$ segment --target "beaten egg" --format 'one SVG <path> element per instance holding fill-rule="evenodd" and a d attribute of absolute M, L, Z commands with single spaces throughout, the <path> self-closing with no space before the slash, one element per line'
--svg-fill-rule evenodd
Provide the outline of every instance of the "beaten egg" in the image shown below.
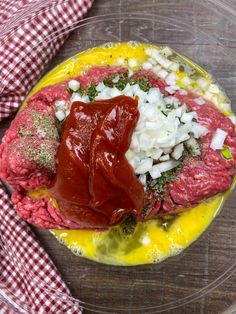
<path fill-rule="evenodd" d="M 226 193 L 207 200 L 195 207 L 173 216 L 138 223 L 134 228 L 132 233 L 128 234 L 120 226 L 112 227 L 106 231 L 76 230 L 51 230 L 52 234 L 62 243 L 68 247 L 73 253 L 98 262 L 116 265 L 127 266 L 161 262 L 168 257 L 178 254 L 187 247 L 203 233 L 218 213 L 228 193 Z M 145 48 L 154 46 L 146 44 L 124 43 L 118 44 L 108 44 L 80 53 L 60 64 L 46 75 L 35 87 L 32 91 L 29 96 L 46 86 L 57 83 L 65 79 L 76 76 L 82 73 L 90 66 L 109 65 L 123 65 L 135 70 L 146 60 Z M 186 63 L 195 68 L 199 76 L 211 81 L 211 76 L 201 68 L 185 57 L 178 55 Z M 35 191 L 29 191 L 30 197 L 37 197 L 43 194 L 49 196 L 46 190 L 42 189 Z M 186 73 L 180 72 L 177 74 L 181 77 Z M 51 199 L 54 205 L 57 206 L 56 201 Z"/>

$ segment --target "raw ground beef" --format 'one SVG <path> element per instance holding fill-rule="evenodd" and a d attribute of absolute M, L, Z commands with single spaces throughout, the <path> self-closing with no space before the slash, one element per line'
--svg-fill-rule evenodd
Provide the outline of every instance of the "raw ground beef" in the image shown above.
<path fill-rule="evenodd" d="M 0 176 L 12 185 L 15 189 L 12 199 L 16 206 L 17 213 L 24 219 L 30 223 L 43 228 L 76 229 L 89 229 L 89 224 L 81 222 L 81 224 L 75 223 L 72 218 L 65 217 L 55 208 L 50 200 L 45 196 L 33 199 L 27 195 L 27 190 L 48 186 L 55 174 L 55 155 L 59 143 L 58 126 L 54 116 L 52 105 L 56 99 L 63 99 L 70 103 L 70 94 L 66 89 L 67 81 L 60 84 L 44 88 L 31 97 L 28 101 L 27 106 L 15 119 L 6 133 L 0 146 Z M 155 190 L 148 188 L 144 196 L 145 210 L 138 220 L 144 220 L 154 218 L 164 214 L 176 213 L 184 208 L 192 207 L 206 198 L 225 191 L 230 187 L 235 173 L 236 157 L 236 135 L 233 124 L 230 119 L 226 117 L 214 106 L 209 102 L 201 106 L 197 105 L 193 99 L 198 97 L 190 92 L 186 95 L 181 95 L 177 92 L 175 96 L 191 110 L 197 111 L 198 117 L 198 122 L 207 127 L 210 132 L 200 140 L 202 152 L 200 157 L 187 159 L 174 181 L 165 185 L 165 198 L 161 199 Z M 106 77 L 111 77 L 114 73 L 123 74 L 128 70 L 124 68 L 95 67 L 88 70 L 86 74 L 77 77 L 83 87 L 87 87 L 90 82 L 96 84 Z M 218 127 L 229 133 L 225 142 L 230 148 L 233 158 L 228 160 L 224 159 L 220 152 L 214 151 L 209 147 L 214 132 Z M 165 95 L 169 95 L 165 90 L 166 85 L 164 81 L 157 79 L 153 73 L 146 71 L 141 71 L 133 78 L 147 77 L 151 86 L 159 88 Z M 34 118 L 36 110 L 43 118 L 47 117 L 50 129 L 40 131 Z M 39 153 L 32 157 L 26 148 L 30 148 Z M 40 156 L 41 151 L 45 152 L 47 156 Z"/>

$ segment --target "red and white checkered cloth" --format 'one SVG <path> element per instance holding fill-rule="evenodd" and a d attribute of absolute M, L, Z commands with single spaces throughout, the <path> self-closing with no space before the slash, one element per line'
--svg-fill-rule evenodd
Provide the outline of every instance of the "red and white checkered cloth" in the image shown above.
<path fill-rule="evenodd" d="M 93 0 L 0 0 L 0 71 L 1 75 L 0 84 L 0 121 L 12 114 L 20 105 L 29 91 L 39 78 L 42 71 L 64 42 L 72 27 L 85 15 L 92 4 Z M 39 243 L 25 222 L 16 216 L 14 209 L 4 186 L 0 183 L 0 314 L 16 313 L 69 314 L 82 312 L 79 306 L 73 299 L 69 291 L 52 262 Z"/>

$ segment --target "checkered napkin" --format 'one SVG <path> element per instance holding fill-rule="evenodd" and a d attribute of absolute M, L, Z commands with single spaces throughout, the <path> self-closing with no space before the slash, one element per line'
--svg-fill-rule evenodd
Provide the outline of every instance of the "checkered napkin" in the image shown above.
<path fill-rule="evenodd" d="M 91 5 L 93 0 L 0 0 L 0 121 L 12 114 L 20 105 L 29 91 L 39 78 L 42 71 L 64 42 L 70 30 L 87 12 Z M 16 216 L 14 209 L 4 186 L 0 182 L 0 314 L 14 313 L 71 314 L 82 312 L 74 301 L 68 289 L 62 280 L 57 270 L 25 222 Z"/>

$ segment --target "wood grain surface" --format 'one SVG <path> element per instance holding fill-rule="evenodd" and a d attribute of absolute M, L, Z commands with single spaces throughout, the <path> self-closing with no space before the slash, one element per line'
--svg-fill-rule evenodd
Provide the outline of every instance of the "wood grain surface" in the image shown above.
<path fill-rule="evenodd" d="M 144 306 L 154 306 L 180 300 L 184 297 L 198 292 L 199 288 L 211 283 L 217 278 L 222 275 L 235 260 L 236 252 L 236 232 L 235 227 L 236 211 L 235 207 L 236 199 L 235 192 L 226 203 L 223 211 L 210 228 L 202 237 L 183 254 L 159 265 L 123 268 L 101 265 L 75 256 L 68 250 L 56 241 L 47 230 L 33 229 L 63 276 L 74 297 L 88 303 L 110 307 L 109 313 L 121 313 L 115 307 L 122 306 L 126 309 L 122 313 L 133 313 L 128 308 L 135 307 L 140 309 L 139 313 L 152 313 L 141 309 Z M 236 16 L 232 9 L 236 9 L 236 2 L 232 0 L 221 1 L 220 5 L 228 4 L 222 7 L 222 14 L 228 14 L 228 21 L 223 17 L 219 20 L 214 13 L 214 5 L 201 9 L 197 6 L 193 9 L 194 1 L 184 0 L 168 0 L 171 10 L 166 5 L 166 0 L 96 0 L 89 14 L 90 17 L 98 15 L 114 13 L 119 14 L 136 11 L 138 12 L 156 14 L 160 18 L 167 15 L 174 19 L 177 15 L 183 23 L 188 23 L 192 27 L 182 33 L 169 22 L 168 26 L 156 24 L 156 17 L 151 28 L 145 27 L 141 20 L 133 24 L 133 28 L 128 29 L 111 20 L 98 24 L 88 32 L 74 32 L 45 71 L 49 70 L 66 58 L 85 48 L 104 42 L 111 40 L 129 39 L 133 38 L 145 41 L 151 37 L 154 42 L 166 42 L 191 57 L 214 74 L 218 81 L 223 85 L 232 101 L 234 110 L 236 111 L 236 72 L 232 65 L 232 58 L 236 56 L 236 26 L 233 22 Z M 213 286 L 214 290 L 186 305 L 170 310 L 164 313 L 209 314 L 222 313 L 228 309 L 230 314 L 233 310 L 232 304 L 236 301 L 236 273 L 226 280 L 218 286 L 216 282 Z M 12 118 L 2 123 L 0 127 L 0 138 L 4 134 Z M 227 52 L 233 56 L 230 60 L 224 55 L 223 46 L 228 47 Z M 88 306 L 84 313 L 95 313 L 95 310 Z M 113 29 L 119 27 L 121 35 L 117 36 Z M 208 14 L 211 7 L 212 14 Z M 228 272 L 222 279 L 226 279 Z M 225 58 L 224 63 L 221 58 Z"/>

